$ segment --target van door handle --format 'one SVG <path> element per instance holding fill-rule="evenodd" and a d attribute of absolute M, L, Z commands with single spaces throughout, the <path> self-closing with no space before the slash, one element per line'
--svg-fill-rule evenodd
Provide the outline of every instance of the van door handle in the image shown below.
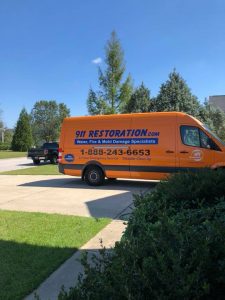
<path fill-rule="evenodd" d="M 167 150 L 166 153 L 173 153 L 175 152 L 171 150 Z"/>
<path fill-rule="evenodd" d="M 180 151 L 180 153 L 185 154 L 190 153 L 187 151 Z"/>

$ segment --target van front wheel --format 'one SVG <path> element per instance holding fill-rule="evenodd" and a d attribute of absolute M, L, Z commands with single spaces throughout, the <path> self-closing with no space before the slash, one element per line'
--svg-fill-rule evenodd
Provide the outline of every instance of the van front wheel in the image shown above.
<path fill-rule="evenodd" d="M 99 167 L 95 166 L 89 166 L 85 172 L 84 177 L 85 181 L 88 185 L 95 186 L 99 186 L 103 184 L 104 180 L 104 176 L 103 172 Z"/>

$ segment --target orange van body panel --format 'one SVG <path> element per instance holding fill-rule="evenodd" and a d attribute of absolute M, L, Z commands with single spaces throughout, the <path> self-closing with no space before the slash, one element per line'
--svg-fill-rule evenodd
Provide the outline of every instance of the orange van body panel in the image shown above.
<path fill-rule="evenodd" d="M 180 170 L 202 168 L 207 167 L 212 168 L 225 167 L 225 149 L 224 145 L 206 130 L 201 122 L 193 117 L 181 112 L 156 112 L 154 113 L 143 113 L 112 115 L 107 115 L 76 117 L 65 118 L 62 125 L 59 147 L 62 152 L 62 158 L 59 165 L 62 173 L 74 176 L 82 176 L 86 166 L 95 164 L 102 168 L 106 177 L 111 178 L 128 178 L 158 180 L 165 179 L 170 173 L 179 172 Z M 184 143 L 181 136 L 181 130 L 182 126 L 186 126 L 197 128 L 208 136 L 218 147 L 217 151 L 211 149 L 194 146 L 190 146 Z"/>

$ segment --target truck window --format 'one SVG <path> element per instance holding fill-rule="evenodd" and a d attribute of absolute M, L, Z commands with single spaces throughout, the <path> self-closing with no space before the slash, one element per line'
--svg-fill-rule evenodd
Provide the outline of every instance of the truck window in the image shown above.
<path fill-rule="evenodd" d="M 200 147 L 200 140 L 199 131 L 197 127 L 189 126 L 181 126 L 181 138 L 184 145 L 196 147 Z"/>
<path fill-rule="evenodd" d="M 54 148 L 58 148 L 58 144 L 56 143 L 44 143 L 43 148 L 47 149 Z"/>

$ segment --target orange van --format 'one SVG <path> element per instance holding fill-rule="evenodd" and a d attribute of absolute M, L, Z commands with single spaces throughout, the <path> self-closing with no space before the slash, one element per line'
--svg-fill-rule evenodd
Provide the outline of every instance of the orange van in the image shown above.
<path fill-rule="evenodd" d="M 225 144 L 203 124 L 192 116 L 179 112 L 156 112 L 154 113 L 143 113 L 111 115 L 90 116 L 65 118 L 62 125 L 59 148 L 59 171 L 64 174 L 75 176 L 79 176 L 83 179 L 90 185 L 101 185 L 105 178 L 112 179 L 121 178 L 145 179 L 156 180 L 163 179 L 171 173 L 187 170 L 194 170 L 199 168 L 208 167 L 214 169 L 225 167 Z"/>

